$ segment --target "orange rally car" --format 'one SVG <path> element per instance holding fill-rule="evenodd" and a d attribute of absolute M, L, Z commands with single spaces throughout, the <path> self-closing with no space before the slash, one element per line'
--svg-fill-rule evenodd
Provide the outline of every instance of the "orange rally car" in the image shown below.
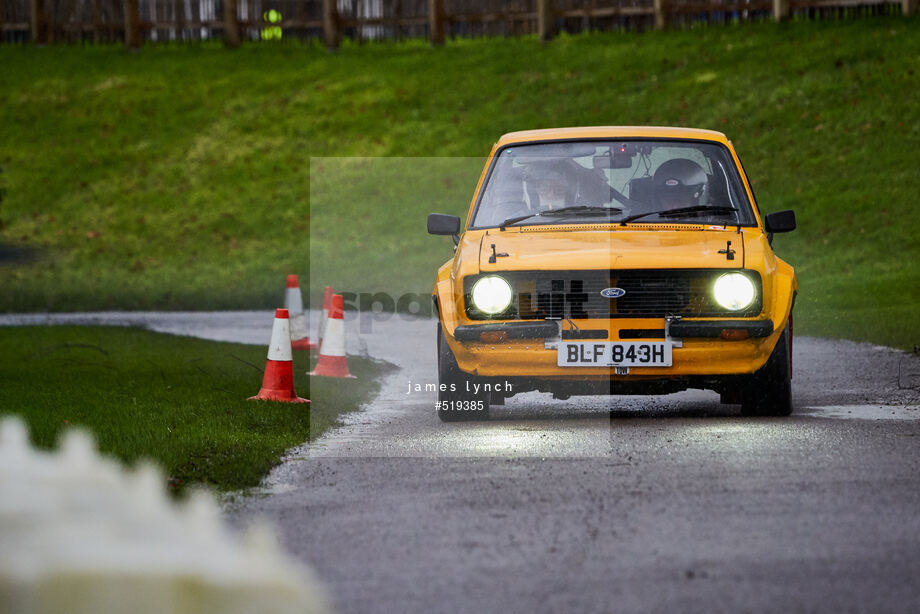
<path fill-rule="evenodd" d="M 432 295 L 438 316 L 439 395 L 438 414 L 444 420 L 482 419 L 508 396 L 530 390 L 549 392 L 558 398 L 589 394 L 665 394 L 693 387 L 718 391 L 723 403 L 740 403 L 745 415 L 787 415 L 791 413 L 792 311 L 798 286 L 793 268 L 773 253 L 772 236 L 795 229 L 795 213 L 787 210 L 762 216 L 740 161 L 725 135 L 715 131 L 656 127 L 590 127 L 506 133 L 494 146 L 476 188 L 464 230 L 457 216 L 430 214 L 428 233 L 454 236 L 455 256 L 439 268 Z"/>

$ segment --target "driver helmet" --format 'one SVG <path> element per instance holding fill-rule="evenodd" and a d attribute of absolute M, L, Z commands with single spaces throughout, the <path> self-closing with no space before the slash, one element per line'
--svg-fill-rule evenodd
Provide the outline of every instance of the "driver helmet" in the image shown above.
<path fill-rule="evenodd" d="M 654 175 L 653 182 L 656 196 L 659 204 L 666 207 L 676 207 L 693 206 L 705 204 L 708 184 L 708 177 L 702 167 L 697 163 L 687 159 L 672 159 L 660 165 Z"/>

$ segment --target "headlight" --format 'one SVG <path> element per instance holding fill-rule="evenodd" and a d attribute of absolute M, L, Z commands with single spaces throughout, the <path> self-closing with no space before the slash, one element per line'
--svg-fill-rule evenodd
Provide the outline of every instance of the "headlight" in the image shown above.
<path fill-rule="evenodd" d="M 501 277 L 495 276 L 485 276 L 474 283 L 471 293 L 473 304 L 478 310 L 490 315 L 498 314 L 506 310 L 511 304 L 513 296 L 512 289 L 509 283 Z"/>
<path fill-rule="evenodd" d="M 713 287 L 713 295 L 717 303 L 726 309 L 733 311 L 739 311 L 751 305 L 755 298 L 756 290 L 754 284 L 746 275 L 739 273 L 727 273 L 717 279 Z"/>

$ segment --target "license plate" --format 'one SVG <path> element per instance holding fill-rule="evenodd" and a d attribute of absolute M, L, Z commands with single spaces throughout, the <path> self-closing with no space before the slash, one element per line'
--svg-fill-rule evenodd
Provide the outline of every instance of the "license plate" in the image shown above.
<path fill-rule="evenodd" d="M 632 367 L 642 366 L 653 367 L 668 367 L 672 365 L 672 347 L 670 343 L 664 342 L 562 342 L 558 344 L 557 357 L 557 366 L 587 366 Z"/>

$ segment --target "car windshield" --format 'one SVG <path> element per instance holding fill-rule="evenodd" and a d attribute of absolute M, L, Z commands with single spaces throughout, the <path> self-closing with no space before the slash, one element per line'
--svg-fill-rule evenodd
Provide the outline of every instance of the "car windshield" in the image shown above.
<path fill-rule="evenodd" d="M 727 148 L 719 144 L 693 141 L 632 139 L 617 141 L 565 141 L 505 147 L 494 161 L 474 213 L 472 228 L 570 223 L 607 222 L 647 224 L 652 223 L 690 223 L 753 226 L 755 220 L 734 162 Z"/>

